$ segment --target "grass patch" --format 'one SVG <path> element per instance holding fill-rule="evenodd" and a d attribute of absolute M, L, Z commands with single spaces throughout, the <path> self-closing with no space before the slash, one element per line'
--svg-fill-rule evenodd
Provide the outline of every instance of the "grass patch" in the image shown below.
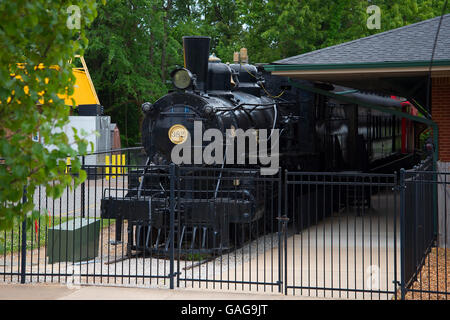
<path fill-rule="evenodd" d="M 202 261 L 208 258 L 208 255 L 204 254 L 196 253 L 187 253 L 184 257 L 185 260 L 190 261 Z"/>

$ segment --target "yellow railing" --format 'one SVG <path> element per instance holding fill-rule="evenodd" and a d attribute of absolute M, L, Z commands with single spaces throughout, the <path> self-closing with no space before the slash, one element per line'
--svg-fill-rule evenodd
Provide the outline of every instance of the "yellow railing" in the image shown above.
<path fill-rule="evenodd" d="M 69 157 L 67 157 L 66 162 L 66 166 L 65 173 L 67 174 L 70 170 L 71 162 L 71 158 Z"/>
<path fill-rule="evenodd" d="M 119 175 L 126 173 L 126 168 L 123 167 L 126 165 L 126 161 L 125 154 L 119 154 L 117 155 L 113 155 L 109 156 L 105 156 L 105 172 L 106 180 L 112 179 L 116 179 L 116 174 Z M 110 172 L 110 167 L 111 169 L 111 175 Z"/>
<path fill-rule="evenodd" d="M 124 154 L 116 154 L 118 155 L 105 156 L 105 174 L 106 180 L 112 179 L 116 179 L 116 175 L 121 175 L 127 173 L 127 169 L 125 168 L 126 164 L 126 155 Z M 71 158 L 67 156 L 66 161 L 66 167 L 65 172 L 66 174 L 70 172 L 71 164 Z"/>

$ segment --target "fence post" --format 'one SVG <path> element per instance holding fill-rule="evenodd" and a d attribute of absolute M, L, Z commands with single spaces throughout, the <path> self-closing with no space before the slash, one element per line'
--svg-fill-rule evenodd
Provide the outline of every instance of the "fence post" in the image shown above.
<path fill-rule="evenodd" d="M 280 168 L 279 178 L 278 197 L 279 198 L 278 205 L 278 215 L 276 219 L 278 220 L 279 248 L 279 293 L 283 292 L 283 283 L 284 285 L 284 294 L 287 295 L 287 245 L 287 222 L 290 220 L 287 216 L 287 201 L 288 187 L 287 183 L 288 171 L 285 169 L 284 189 L 284 199 L 285 201 L 284 206 L 285 214 L 281 216 L 282 208 L 282 204 L 281 193 L 282 187 L 281 185 L 282 181 L 281 172 Z M 284 282 L 283 279 L 283 268 L 284 270 Z M 284 256 L 284 261 L 282 260 Z"/>
<path fill-rule="evenodd" d="M 24 217 L 24 219 L 22 223 L 22 227 L 21 256 L 21 278 L 20 282 L 21 284 L 25 284 L 26 272 L 26 250 L 27 246 L 26 235 L 26 230 L 27 226 L 26 221 L 26 217 Z M 26 202 L 27 192 L 27 188 L 28 187 L 24 186 L 23 191 L 22 203 L 25 204 Z"/>
<path fill-rule="evenodd" d="M 405 299 L 406 290 L 405 273 L 405 192 L 406 188 L 405 181 L 405 169 L 402 168 L 400 171 L 400 179 L 399 183 L 400 195 L 400 276 L 401 296 L 401 300 Z"/>
<path fill-rule="evenodd" d="M 285 250 L 284 259 L 284 281 L 285 295 L 288 295 L 288 272 L 287 274 L 288 259 L 287 254 L 288 256 L 287 243 L 288 239 L 287 234 L 287 225 L 289 221 L 289 219 L 285 213 L 282 218 L 283 229 L 284 239 L 284 252 Z"/>
<path fill-rule="evenodd" d="M 85 182 L 83 181 L 81 185 L 81 213 L 83 218 L 85 218 Z M 85 170 L 85 156 L 82 156 L 82 164 L 81 169 L 84 170 Z"/>
<path fill-rule="evenodd" d="M 174 275 L 175 277 L 174 268 L 174 230 L 175 208 L 175 177 L 176 179 L 175 172 L 175 164 L 171 163 L 169 168 L 170 184 L 170 196 L 169 200 L 170 210 L 170 224 L 169 241 L 170 245 L 169 249 L 170 261 L 170 289 L 174 289 Z"/>
<path fill-rule="evenodd" d="M 398 207 L 397 205 L 398 197 L 399 185 L 397 171 L 395 171 L 394 174 L 394 187 L 392 188 L 394 195 L 394 210 L 395 214 L 394 219 L 394 226 L 393 231 L 394 229 L 394 282 L 393 280 L 394 286 L 394 292 L 395 292 L 394 296 L 395 300 L 397 300 L 398 294 L 398 283 L 399 285 L 398 276 L 398 265 L 397 252 L 398 244 L 397 229 L 398 225 L 397 224 L 399 223 L 397 215 L 397 211 L 396 211 Z"/>
<path fill-rule="evenodd" d="M 439 220 L 438 213 L 438 185 L 439 187 L 438 178 L 438 171 L 437 164 L 433 164 L 431 170 L 435 169 L 432 175 L 432 194 L 433 216 L 433 224 L 434 236 L 437 241 L 439 235 L 438 226 L 438 218 Z M 444 187 L 446 187 L 445 184 Z"/>
<path fill-rule="evenodd" d="M 288 284 L 287 281 L 288 274 L 287 269 L 287 230 L 286 226 L 287 222 L 289 219 L 285 219 L 283 220 L 282 221 L 282 225 L 284 236 L 284 281 L 285 295 L 287 295 L 288 294 L 287 289 Z M 288 179 L 288 171 L 286 170 L 285 188 L 285 192 L 284 194 L 285 198 L 284 211 L 285 214 L 282 217 L 287 218 L 288 206 L 288 187 L 287 183 Z M 281 178 L 281 170 L 280 168 L 279 183 L 280 186 L 278 191 L 280 195 L 282 194 L 281 183 L 282 179 Z M 279 210 L 281 213 L 282 209 L 282 205 L 280 200 L 279 205 Z"/>

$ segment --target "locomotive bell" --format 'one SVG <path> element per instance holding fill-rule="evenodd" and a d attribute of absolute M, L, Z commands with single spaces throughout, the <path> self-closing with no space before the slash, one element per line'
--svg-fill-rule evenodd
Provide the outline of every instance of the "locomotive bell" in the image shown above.
<path fill-rule="evenodd" d="M 239 54 L 241 63 L 245 64 L 248 63 L 249 59 L 248 57 L 248 53 L 246 48 L 241 48 Z"/>

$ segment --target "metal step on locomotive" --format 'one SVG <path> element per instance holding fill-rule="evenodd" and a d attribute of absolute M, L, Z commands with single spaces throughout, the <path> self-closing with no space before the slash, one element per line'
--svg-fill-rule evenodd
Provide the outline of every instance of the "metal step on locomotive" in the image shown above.
<path fill-rule="evenodd" d="M 145 164 L 127 172 L 127 187 L 106 189 L 101 204 L 101 218 L 116 219 L 116 238 L 121 241 L 123 220 L 127 220 L 127 243 L 128 255 L 133 251 L 167 254 L 172 239 L 176 251 L 181 254 L 216 254 L 237 248 L 264 232 L 273 232 L 277 228 L 283 189 L 275 181 L 265 181 L 260 175 L 261 163 L 255 162 L 246 145 L 244 151 L 245 164 L 229 165 L 225 162 L 206 164 L 197 156 L 208 145 L 203 141 L 194 145 L 188 156 L 190 165 L 170 166 L 173 147 L 191 140 L 199 122 L 202 135 L 207 129 L 216 128 L 225 134 L 230 131 L 254 129 L 255 135 L 247 138 L 258 140 L 258 130 L 265 129 L 272 133 L 277 128 L 279 135 L 277 141 L 280 170 L 277 174 L 281 178 L 283 170 L 312 172 L 323 171 L 348 171 L 369 172 L 377 170 L 389 170 L 410 160 L 409 155 L 414 148 L 415 127 L 401 122 L 399 118 L 378 111 L 347 104 L 297 88 L 289 78 L 269 75 L 259 66 L 249 64 L 246 49 L 234 57 L 234 64 L 222 63 L 220 59 L 210 54 L 210 37 L 183 37 L 184 58 L 185 66 L 171 72 L 174 89 L 154 103 L 143 103 L 142 141 L 147 158 Z M 372 101 L 389 108 L 413 108 L 406 101 L 364 93 L 330 85 L 313 84 L 334 92 L 353 96 L 362 101 Z M 364 193 L 354 203 L 370 206 L 370 195 Z M 174 234 L 170 234 L 170 205 L 174 206 L 175 217 L 172 222 Z M 405 134 L 411 137 L 406 147 Z M 312 193 L 299 196 L 312 197 Z"/>

